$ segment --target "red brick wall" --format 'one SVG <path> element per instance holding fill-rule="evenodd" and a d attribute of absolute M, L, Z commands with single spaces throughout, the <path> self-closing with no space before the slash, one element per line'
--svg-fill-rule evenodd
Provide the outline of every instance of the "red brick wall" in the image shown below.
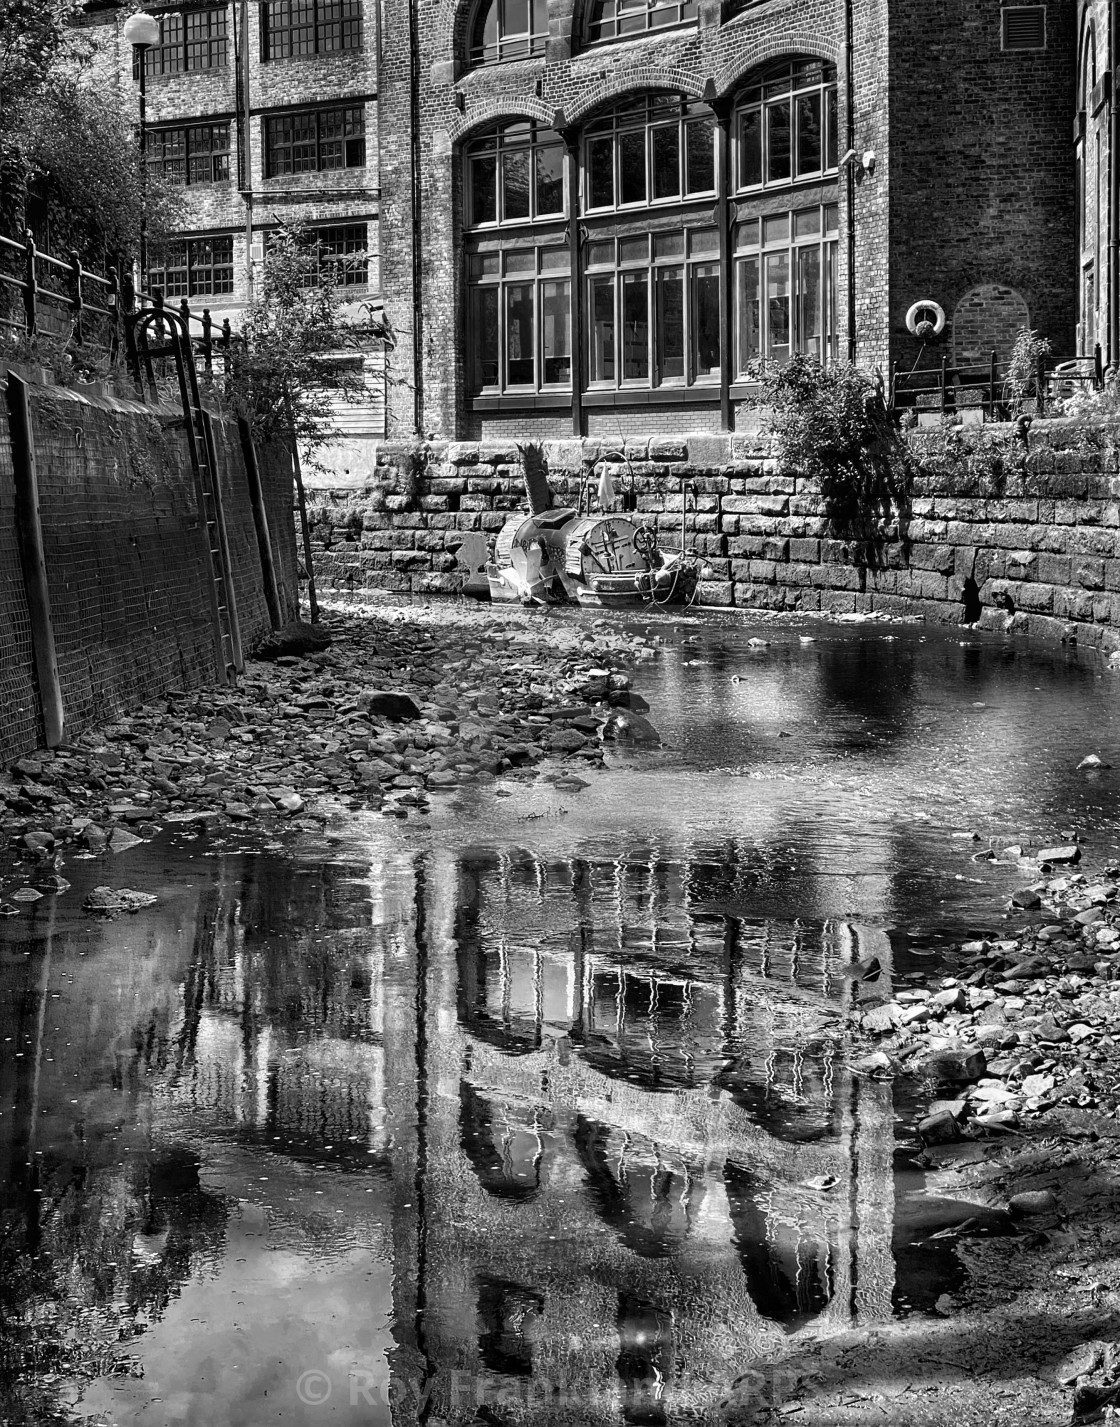
<path fill-rule="evenodd" d="M 58 663 L 68 730 L 76 732 L 170 689 L 213 684 L 216 670 L 204 540 L 180 413 L 104 398 L 86 398 L 64 388 L 32 387 L 32 418 L 40 492 L 40 508 Z M 13 477 L 7 419 L 0 419 L 0 759 L 9 759 L 38 745 L 41 729 L 23 585 L 15 539 Z M 218 424 L 219 468 L 243 642 L 246 650 L 269 629 L 257 543 L 237 432 Z M 281 453 L 264 451 L 261 462 L 281 598 L 290 618 L 298 605 L 290 469 Z"/>

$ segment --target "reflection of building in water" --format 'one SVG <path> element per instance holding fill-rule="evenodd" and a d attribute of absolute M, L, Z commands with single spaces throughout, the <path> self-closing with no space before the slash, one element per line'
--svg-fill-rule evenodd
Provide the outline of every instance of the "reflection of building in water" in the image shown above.
<path fill-rule="evenodd" d="M 417 1267 L 412 1280 L 398 1257 L 399 1374 L 434 1374 L 433 1411 L 451 1415 L 479 1390 L 535 1403 L 533 1420 L 544 1420 L 544 1384 L 560 1387 L 584 1420 L 670 1421 L 672 1401 L 703 1402 L 728 1380 L 729 1366 L 770 1354 L 787 1328 L 820 1317 L 839 1323 L 889 1313 L 893 1283 L 890 1095 L 885 1087 L 855 1083 L 836 1060 L 836 1043 L 854 983 L 837 973 L 872 950 L 883 953 L 883 981 L 891 975 L 885 939 L 845 925 L 775 925 L 751 918 L 741 896 L 750 858 L 732 851 L 725 857 L 540 863 L 528 854 L 480 853 L 434 868 L 423 901 L 418 973 L 417 1068 L 421 1113 L 400 1192 L 416 1209 L 416 1222 L 396 1243 Z"/>

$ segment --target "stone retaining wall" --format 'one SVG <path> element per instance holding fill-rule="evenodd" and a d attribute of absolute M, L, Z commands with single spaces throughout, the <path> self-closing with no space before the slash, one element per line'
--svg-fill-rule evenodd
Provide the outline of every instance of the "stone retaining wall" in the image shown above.
<path fill-rule="evenodd" d="M 908 438 L 916 462 L 909 506 L 872 546 L 833 531 L 813 481 L 781 473 L 767 437 L 696 434 L 685 437 L 548 442 L 541 447 L 553 488 L 561 500 L 575 505 L 580 486 L 609 470 L 618 492 L 634 491 L 639 520 L 656 520 L 668 546 L 675 545 L 684 519 L 688 541 L 707 562 L 701 603 L 750 609 L 912 614 L 1120 648 L 1120 427 L 1038 421 L 1023 440 L 1013 427 L 947 428 L 912 433 Z M 457 593 L 463 583 L 452 548 L 464 533 L 496 534 L 511 513 L 525 508 L 519 449 L 515 442 L 431 443 L 420 448 L 386 442 L 378 451 L 377 479 L 310 491 L 317 579 L 327 589 Z"/>

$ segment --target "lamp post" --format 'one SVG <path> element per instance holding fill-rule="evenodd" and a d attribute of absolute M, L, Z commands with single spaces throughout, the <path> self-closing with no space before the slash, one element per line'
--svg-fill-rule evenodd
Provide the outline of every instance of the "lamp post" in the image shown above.
<path fill-rule="evenodd" d="M 145 62 L 147 50 L 160 41 L 160 24 L 156 18 L 142 11 L 132 14 L 125 22 L 123 28 L 123 39 L 132 46 L 137 65 L 139 88 L 139 136 L 141 192 L 141 213 L 139 243 L 140 285 L 143 285 L 147 259 L 146 244 L 147 230 L 146 193 L 147 187 Z"/>

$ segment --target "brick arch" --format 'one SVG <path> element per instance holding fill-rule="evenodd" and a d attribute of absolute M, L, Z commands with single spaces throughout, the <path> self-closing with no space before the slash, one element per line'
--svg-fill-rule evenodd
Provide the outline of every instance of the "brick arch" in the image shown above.
<path fill-rule="evenodd" d="M 1027 301 L 1017 289 L 1008 285 L 988 282 L 976 285 L 961 297 L 950 315 L 954 365 L 973 366 L 987 364 L 991 350 L 995 350 L 1000 361 L 1009 360 L 1019 329 L 1030 329 L 1030 315 Z"/>
<path fill-rule="evenodd" d="M 552 127 L 557 111 L 542 100 L 530 97 L 496 97 L 482 101 L 477 107 L 470 106 L 469 112 L 458 118 L 449 128 L 449 135 L 452 143 L 460 143 L 481 128 L 498 121 L 506 120 L 533 119 Z"/>
<path fill-rule="evenodd" d="M 651 91 L 669 91 L 695 99 L 701 99 L 705 81 L 695 73 L 676 66 L 648 66 L 630 65 L 596 84 L 580 99 L 565 107 L 565 113 L 570 124 L 580 123 L 594 111 L 626 96 Z"/>
<path fill-rule="evenodd" d="M 478 0 L 440 0 L 433 49 L 437 57 L 458 66 L 460 60 L 465 66 L 466 50 L 466 33 L 470 15 Z"/>
<path fill-rule="evenodd" d="M 839 65 L 838 46 L 822 37 L 819 32 L 792 30 L 776 35 L 761 38 L 744 52 L 727 61 L 714 75 L 716 94 L 721 98 L 729 96 L 740 84 L 745 76 L 753 70 L 783 58 L 808 57 L 818 58 L 833 64 Z"/>

